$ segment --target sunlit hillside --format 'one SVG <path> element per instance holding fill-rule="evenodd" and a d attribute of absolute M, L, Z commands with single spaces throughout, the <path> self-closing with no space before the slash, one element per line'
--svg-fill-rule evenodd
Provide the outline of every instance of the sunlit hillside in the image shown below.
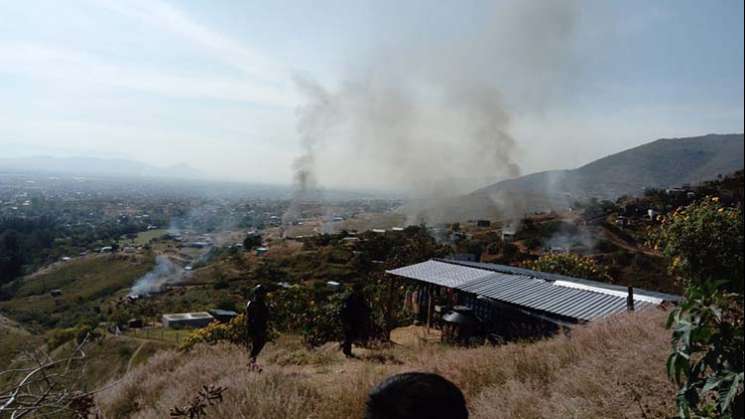
<path fill-rule="evenodd" d="M 200 346 L 185 354 L 175 351 L 159 352 L 146 363 L 135 368 L 97 398 L 106 417 L 164 418 L 171 408 L 187 404 L 205 384 L 226 387 L 223 402 L 206 408 L 210 418 L 360 418 L 366 395 L 373 385 L 391 374 L 407 371 L 430 371 L 439 373 L 452 380 L 465 392 L 472 418 L 594 418 L 669 417 L 674 411 L 674 388 L 665 375 L 664 366 L 670 343 L 669 332 L 662 327 L 666 312 L 654 309 L 646 312 L 623 315 L 573 330 L 571 337 L 560 336 L 533 344 L 516 343 L 498 347 L 457 348 L 431 344 L 414 347 L 397 346 L 389 349 L 359 350 L 360 359 L 344 360 L 334 343 L 315 350 L 308 350 L 292 337 L 282 336 L 260 357 L 262 373 L 248 368 L 245 349 L 230 345 Z"/>

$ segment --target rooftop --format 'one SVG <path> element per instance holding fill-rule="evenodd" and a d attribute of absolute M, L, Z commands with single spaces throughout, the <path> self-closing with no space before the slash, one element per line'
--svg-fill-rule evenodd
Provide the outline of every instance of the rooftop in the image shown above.
<path fill-rule="evenodd" d="M 171 313 L 163 314 L 162 317 L 171 320 L 177 320 L 198 319 L 207 319 L 213 317 L 209 313 L 205 312 L 191 312 L 189 313 Z"/>
<path fill-rule="evenodd" d="M 577 278 L 535 271 L 503 265 L 438 259 L 386 271 L 390 274 L 455 289 L 481 296 L 529 310 L 538 314 L 578 321 L 588 321 L 608 316 L 626 310 L 627 289 L 625 287 Z M 678 301 L 680 297 L 673 295 L 634 289 L 635 308 L 640 310 L 660 304 L 665 301 Z"/>

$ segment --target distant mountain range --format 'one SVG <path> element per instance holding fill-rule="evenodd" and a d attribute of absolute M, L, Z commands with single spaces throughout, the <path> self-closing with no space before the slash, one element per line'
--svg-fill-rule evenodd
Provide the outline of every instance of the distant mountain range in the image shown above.
<path fill-rule="evenodd" d="M 135 161 L 124 159 L 113 159 L 89 157 L 60 157 L 36 156 L 7 159 L 0 159 L 0 171 L 13 172 L 29 172 L 86 176 L 138 177 L 161 177 L 185 179 L 195 179 L 205 177 L 201 172 L 185 164 L 181 164 L 167 167 L 158 167 Z"/>
<path fill-rule="evenodd" d="M 641 195 L 645 188 L 667 188 L 697 183 L 739 170 L 745 166 L 743 156 L 745 143 L 743 134 L 720 135 L 712 134 L 697 137 L 662 139 L 605 157 L 573 170 L 558 170 L 541 172 L 498 182 L 461 197 L 440 202 L 417 214 L 434 221 L 501 216 L 519 216 L 537 211 L 562 210 L 570 208 L 574 202 L 592 198 L 603 199 L 615 199 L 623 195 Z"/>

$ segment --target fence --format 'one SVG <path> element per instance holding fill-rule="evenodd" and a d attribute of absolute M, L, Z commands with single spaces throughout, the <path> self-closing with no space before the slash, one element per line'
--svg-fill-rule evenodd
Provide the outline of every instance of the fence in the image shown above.
<path fill-rule="evenodd" d="M 146 328 L 132 328 L 127 331 L 128 335 L 142 339 L 155 340 L 179 344 L 192 332 L 192 330 L 186 329 L 181 330 L 164 328 L 160 327 L 161 328 L 144 327 Z"/>

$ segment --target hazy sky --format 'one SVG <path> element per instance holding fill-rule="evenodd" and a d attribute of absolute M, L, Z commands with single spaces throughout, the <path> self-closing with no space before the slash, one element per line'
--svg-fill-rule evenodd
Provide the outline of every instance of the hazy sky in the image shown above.
<path fill-rule="evenodd" d="M 561 42 L 552 43 L 555 12 L 533 13 L 545 3 L 536 1 L 527 10 L 522 1 L 246 1 L 105 0 L 69 1 L 0 0 L 0 158 L 34 154 L 124 157 L 159 165 L 186 163 L 210 175 L 242 181 L 291 183 L 293 162 L 303 151 L 297 130 L 298 108 L 308 100 L 294 82 L 298 77 L 313 80 L 328 89 L 338 89 L 361 73 L 367 77 L 428 74 L 428 81 L 472 77 L 493 82 L 509 122 L 504 126 L 516 144 L 513 157 L 523 173 L 554 168 L 571 168 L 607 154 L 658 138 L 743 131 L 743 1 L 624 1 L 548 2 L 567 8 L 560 15 Z M 362 158 L 343 144 L 331 141 L 321 146 L 321 184 L 355 183 L 356 179 L 334 169 L 336 163 Z M 425 112 L 435 119 L 448 107 L 433 103 Z M 419 92 L 417 103 L 426 107 L 428 94 Z"/>

